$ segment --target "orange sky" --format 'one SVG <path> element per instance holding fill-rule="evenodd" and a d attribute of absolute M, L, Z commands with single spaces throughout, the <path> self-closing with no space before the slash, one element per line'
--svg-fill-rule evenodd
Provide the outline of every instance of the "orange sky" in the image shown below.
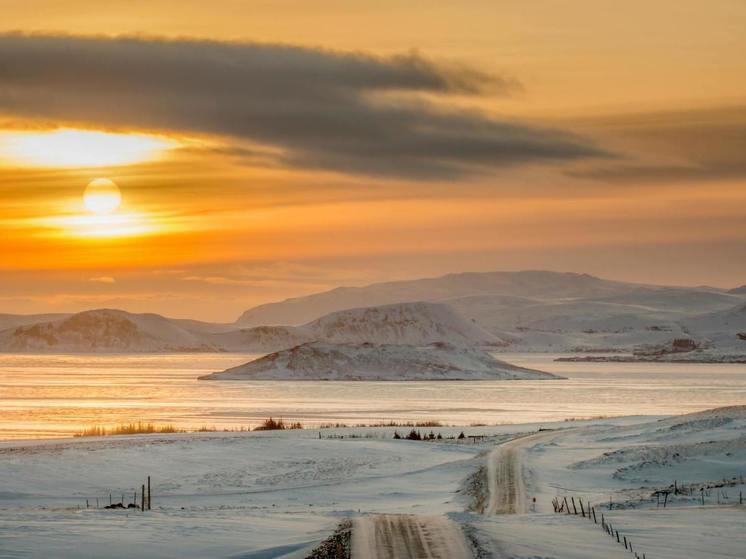
<path fill-rule="evenodd" d="M 55 312 L 105 306 L 216 320 L 233 320 L 250 305 L 338 286 L 467 270 L 551 269 L 583 272 L 632 281 L 730 286 L 746 283 L 746 112 L 746 4 L 740 1 L 612 2 L 600 1 L 461 2 L 223 1 L 111 0 L 105 10 L 90 0 L 37 0 L 3 6 L 0 46 L 0 312 Z M 87 184 L 100 176 L 117 182 L 122 205 L 106 216 L 90 212 L 82 197 Z"/>

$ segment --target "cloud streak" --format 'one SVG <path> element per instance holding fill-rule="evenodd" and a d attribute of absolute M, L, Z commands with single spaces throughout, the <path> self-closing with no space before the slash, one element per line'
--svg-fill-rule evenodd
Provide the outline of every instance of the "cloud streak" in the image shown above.
<path fill-rule="evenodd" d="M 109 126 L 172 130 L 219 135 L 277 149 L 279 163 L 294 168 L 315 168 L 355 174 L 421 179 L 453 178 L 520 163 L 569 161 L 604 155 L 603 151 L 579 136 L 564 131 L 499 120 L 480 112 L 454 109 L 412 98 L 413 92 L 438 95 L 475 94 L 488 90 L 505 94 L 516 87 L 515 82 L 465 67 L 440 65 L 415 53 L 385 57 L 282 45 L 202 41 L 8 34 L 0 36 L 0 111 L 16 116 Z"/>
<path fill-rule="evenodd" d="M 672 111 L 662 111 L 628 115 L 619 115 L 602 118 L 593 124 L 602 134 L 629 144 L 632 154 L 624 160 L 620 158 L 616 162 L 590 166 L 585 169 L 568 171 L 568 175 L 617 183 L 651 183 L 691 182 L 742 179 L 746 176 L 746 105 L 725 106 Z"/>

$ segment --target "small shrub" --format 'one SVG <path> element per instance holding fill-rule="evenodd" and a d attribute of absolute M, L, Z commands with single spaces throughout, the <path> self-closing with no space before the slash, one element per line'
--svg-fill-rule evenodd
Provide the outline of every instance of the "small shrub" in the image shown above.
<path fill-rule="evenodd" d="M 423 439 L 422 438 L 419 432 L 413 429 L 412 429 L 405 439 L 410 440 L 415 440 L 419 441 Z"/>
<path fill-rule="evenodd" d="M 286 424 L 283 419 L 275 420 L 271 417 L 267 419 L 261 424 L 253 429 L 256 431 L 282 430 L 291 429 L 303 429 L 302 423 L 298 422 L 294 422 Z"/>

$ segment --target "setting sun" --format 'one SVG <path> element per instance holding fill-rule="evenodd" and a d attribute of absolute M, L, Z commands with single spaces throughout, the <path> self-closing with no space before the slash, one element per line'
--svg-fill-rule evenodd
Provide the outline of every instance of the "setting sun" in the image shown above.
<path fill-rule="evenodd" d="M 0 132 L 0 159 L 23 166 L 54 167 L 96 167 L 131 164 L 156 158 L 161 152 L 176 146 L 175 142 L 159 137 L 140 134 L 121 134 L 87 130 L 60 129 L 40 132 L 10 131 Z"/>
<path fill-rule="evenodd" d="M 109 179 L 103 178 L 97 178 L 89 183 L 84 193 L 83 198 L 86 208 L 92 212 L 98 214 L 108 214 L 117 209 L 121 203 L 121 194 L 117 185 Z"/>

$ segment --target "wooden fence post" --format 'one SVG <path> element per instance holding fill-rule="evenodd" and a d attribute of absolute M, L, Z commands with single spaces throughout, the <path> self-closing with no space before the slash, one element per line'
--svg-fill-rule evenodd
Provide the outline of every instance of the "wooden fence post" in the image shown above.
<path fill-rule="evenodd" d="M 148 506 L 148 510 L 151 510 L 151 477 L 149 474 L 147 477 L 147 496 L 148 494 L 147 500 Z"/>

